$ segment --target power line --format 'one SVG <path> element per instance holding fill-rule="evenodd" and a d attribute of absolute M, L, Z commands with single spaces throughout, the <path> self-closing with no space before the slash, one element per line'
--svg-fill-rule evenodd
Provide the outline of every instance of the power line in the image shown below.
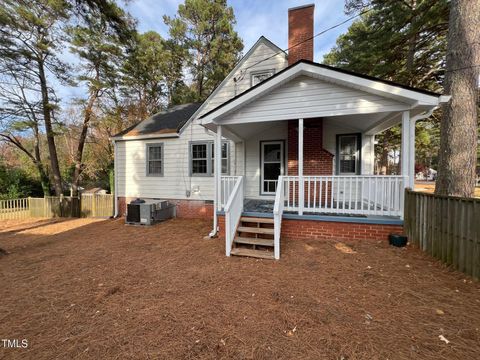
<path fill-rule="evenodd" d="M 295 44 L 290 47 L 280 51 L 251 65 L 242 70 L 242 74 L 240 80 L 244 75 L 247 70 L 263 62 L 275 57 L 280 54 L 300 45 L 315 38 L 344 24 L 356 18 L 361 16 L 366 13 L 371 11 L 371 9 L 367 9 L 359 13 L 348 18 L 343 21 L 324 30 L 302 41 Z"/>

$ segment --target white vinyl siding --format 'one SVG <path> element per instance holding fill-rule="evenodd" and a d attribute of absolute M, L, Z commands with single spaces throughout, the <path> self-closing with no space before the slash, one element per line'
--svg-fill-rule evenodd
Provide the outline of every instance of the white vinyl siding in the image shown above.
<path fill-rule="evenodd" d="M 294 79 L 264 95 L 234 112 L 223 117 L 224 124 L 283 120 L 294 119 L 300 116 L 304 118 L 343 115 L 394 111 L 407 106 L 402 103 L 379 96 L 305 76 L 300 76 Z"/>
<path fill-rule="evenodd" d="M 147 144 L 157 144 L 159 139 L 122 141 L 117 141 L 117 192 L 118 196 L 147 198 L 172 199 L 213 200 L 214 194 L 214 177 L 208 176 L 191 177 L 189 173 L 189 143 L 197 141 L 206 141 L 213 142 L 214 137 L 199 125 L 191 124 L 182 132 L 180 138 L 170 138 L 162 139 L 163 149 L 163 177 L 147 176 L 146 171 L 146 150 Z M 235 146 L 234 142 L 229 142 L 229 147 L 230 165 L 235 154 Z M 187 191 L 191 191 L 191 197 L 186 196 Z M 199 191 L 194 193 L 193 189 L 198 187 Z"/>
<path fill-rule="evenodd" d="M 212 99 L 208 99 L 207 103 L 198 116 L 202 115 L 218 106 L 224 102 L 247 90 L 251 87 L 251 74 L 263 71 L 273 71 L 276 73 L 288 66 L 288 62 L 284 53 L 280 51 L 280 53 L 264 43 L 260 43 L 258 47 L 253 52 L 243 63 L 231 77 L 217 91 L 215 95 Z M 235 83 L 234 79 L 235 77 L 237 80 Z"/>
<path fill-rule="evenodd" d="M 260 166 L 260 141 L 277 140 L 285 140 L 284 154 L 286 159 L 288 151 L 287 142 L 288 131 L 287 130 L 287 122 L 276 122 L 269 128 L 251 137 L 245 141 L 245 152 L 242 145 L 241 150 L 237 152 L 237 175 L 241 175 L 245 174 L 245 198 L 272 199 L 272 196 L 266 196 L 260 195 L 260 183 L 261 179 Z M 285 163 L 283 168 L 287 169 L 287 165 Z M 245 173 L 242 172 L 245 168 Z"/>

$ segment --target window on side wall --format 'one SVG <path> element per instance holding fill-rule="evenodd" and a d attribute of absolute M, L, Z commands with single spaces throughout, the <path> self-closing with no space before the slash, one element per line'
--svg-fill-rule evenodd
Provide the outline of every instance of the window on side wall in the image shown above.
<path fill-rule="evenodd" d="M 269 70 L 265 70 L 252 72 L 251 75 L 251 85 L 252 87 L 262 82 L 275 74 L 274 68 Z"/>
<path fill-rule="evenodd" d="M 360 134 L 347 134 L 343 135 L 337 135 L 337 152 L 336 156 L 337 160 L 337 174 L 342 175 L 351 175 L 360 174 L 360 141 L 361 137 Z"/>
<path fill-rule="evenodd" d="M 190 176 L 212 176 L 214 173 L 214 144 L 211 140 L 207 142 L 192 142 L 190 145 Z M 222 174 L 228 174 L 229 162 L 229 146 L 228 142 L 222 142 Z"/>
<path fill-rule="evenodd" d="M 147 176 L 163 176 L 163 143 L 158 144 L 147 144 L 146 149 L 147 169 L 146 167 Z"/>

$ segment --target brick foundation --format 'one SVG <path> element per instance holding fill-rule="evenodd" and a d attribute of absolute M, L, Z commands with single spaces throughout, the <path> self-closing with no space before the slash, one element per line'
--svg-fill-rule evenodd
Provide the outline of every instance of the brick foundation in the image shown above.
<path fill-rule="evenodd" d="M 217 224 L 219 228 L 218 235 L 219 238 L 224 239 L 225 239 L 225 217 L 220 215 L 219 215 L 217 219 L 218 223 Z"/>
<path fill-rule="evenodd" d="M 399 225 L 393 225 L 337 222 L 306 220 L 283 219 L 281 233 L 282 238 L 297 240 L 307 240 L 311 239 L 318 240 L 375 240 L 388 241 L 388 235 L 392 233 L 403 233 L 403 226 Z"/>
<path fill-rule="evenodd" d="M 177 205 L 177 218 L 196 218 L 213 219 L 213 204 L 202 200 L 167 200 Z M 119 197 L 118 200 L 119 216 L 126 216 L 126 206 L 130 201 L 136 198 L 123 197 Z"/>
<path fill-rule="evenodd" d="M 392 233 L 403 233 L 403 226 L 399 225 L 370 224 L 360 223 L 324 221 L 287 219 L 282 220 L 281 239 L 300 240 L 336 240 L 334 241 L 361 240 L 388 241 L 388 235 Z M 218 216 L 218 224 L 220 228 L 219 233 L 219 237 L 224 238 L 225 234 L 225 225 L 224 216 Z"/>

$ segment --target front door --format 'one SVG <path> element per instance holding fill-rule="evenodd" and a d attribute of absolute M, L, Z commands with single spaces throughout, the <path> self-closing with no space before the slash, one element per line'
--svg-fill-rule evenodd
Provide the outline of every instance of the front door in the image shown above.
<path fill-rule="evenodd" d="M 283 141 L 267 141 L 261 143 L 261 195 L 271 195 L 275 194 L 279 175 L 284 175 L 284 145 Z"/>

